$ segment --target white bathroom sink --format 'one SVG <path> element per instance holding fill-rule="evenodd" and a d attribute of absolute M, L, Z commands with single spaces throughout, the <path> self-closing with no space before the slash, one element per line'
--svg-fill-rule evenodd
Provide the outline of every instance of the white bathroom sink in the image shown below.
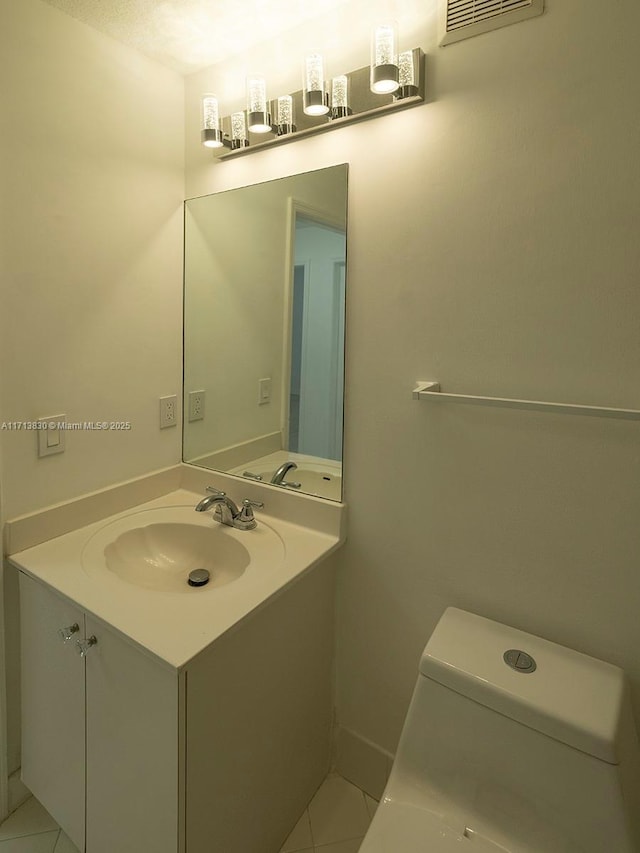
<path fill-rule="evenodd" d="M 210 573 L 209 587 L 222 586 L 239 578 L 250 563 L 250 553 L 241 543 L 212 528 L 205 528 L 192 524 L 156 523 L 123 532 L 104 549 L 106 567 L 123 580 L 145 588 L 172 591 L 185 590 L 190 572 L 197 569 L 207 569 Z"/>
<path fill-rule="evenodd" d="M 237 502 L 245 496 L 264 499 L 265 507 L 255 510 L 256 529 L 239 530 L 219 524 L 211 511 L 195 512 L 209 482 L 209 472 L 187 472 L 198 481 L 193 488 L 181 488 L 109 516 L 106 510 L 113 505 L 109 495 L 101 519 L 81 526 L 78 521 L 93 508 L 94 495 L 90 495 L 89 509 L 63 507 L 62 522 L 77 526 L 53 533 L 48 512 L 34 524 L 31 519 L 11 529 L 14 542 L 32 531 L 40 535 L 43 526 L 52 538 L 30 547 L 14 550 L 10 559 L 20 570 L 48 586 L 165 663 L 179 670 L 208 646 L 325 559 L 341 542 L 343 506 L 306 498 L 300 501 L 287 491 L 247 484 L 240 493 L 237 479 L 220 475 L 215 485 L 227 486 Z M 188 573 L 195 568 L 207 568 L 212 573 L 208 584 L 197 588 L 187 585 Z"/>
<path fill-rule="evenodd" d="M 191 508 L 182 506 L 157 508 L 133 513 L 102 527 L 89 539 L 82 553 L 83 570 L 91 575 L 109 573 L 129 584 L 149 590 L 167 592 L 181 592 L 199 595 L 237 581 L 254 562 L 281 562 L 284 556 L 283 542 L 273 530 L 263 523 L 253 530 L 239 531 L 216 522 L 211 515 L 198 514 Z M 210 580 L 203 586 L 194 587 L 188 584 L 189 574 L 196 569 L 207 569 Z"/>

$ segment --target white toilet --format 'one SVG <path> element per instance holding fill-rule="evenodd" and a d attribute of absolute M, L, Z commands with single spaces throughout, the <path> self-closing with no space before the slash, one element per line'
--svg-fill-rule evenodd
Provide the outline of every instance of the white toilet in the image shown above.
<path fill-rule="evenodd" d="M 619 668 L 512 628 L 451 607 L 445 611 L 421 657 L 420 671 L 387 787 L 359 853 L 477 853 L 629 853 L 640 850 L 640 754 L 624 672 Z"/>

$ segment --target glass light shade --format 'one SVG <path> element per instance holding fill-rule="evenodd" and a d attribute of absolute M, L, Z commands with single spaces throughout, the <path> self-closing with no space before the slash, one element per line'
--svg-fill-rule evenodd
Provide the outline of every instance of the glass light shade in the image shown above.
<path fill-rule="evenodd" d="M 293 120 L 293 99 L 291 95 L 285 95 L 277 98 L 276 107 L 277 105 L 276 119 L 277 131 L 278 135 L 284 135 L 292 132 L 296 130 Z"/>
<path fill-rule="evenodd" d="M 395 92 L 399 85 L 399 73 L 397 61 L 398 28 L 396 22 L 386 22 L 378 25 L 373 29 L 371 47 L 371 68 L 370 87 L 372 92 L 379 94 L 389 94 Z"/>
<path fill-rule="evenodd" d="M 247 119 L 248 129 L 255 133 L 266 133 L 271 131 L 271 120 L 268 112 L 266 90 L 266 83 L 264 78 L 259 76 L 252 76 L 247 79 Z"/>
<path fill-rule="evenodd" d="M 419 74 L 419 60 L 418 51 L 409 50 L 398 55 L 399 81 L 399 88 L 396 94 L 398 99 L 417 95 L 419 90 L 418 86 Z"/>
<path fill-rule="evenodd" d="M 304 69 L 303 102 L 304 113 L 311 116 L 318 116 L 327 114 L 329 111 L 325 90 L 323 57 L 318 53 L 314 53 L 307 56 L 305 60 Z"/>
<path fill-rule="evenodd" d="M 331 118 L 341 118 L 350 115 L 352 111 L 349 106 L 348 99 L 348 95 L 349 85 L 347 75 L 340 75 L 332 79 L 331 86 Z"/>
<path fill-rule="evenodd" d="M 348 80 L 345 74 L 332 79 L 332 89 L 331 104 L 332 108 L 346 108 L 348 105 Z"/>
<path fill-rule="evenodd" d="M 217 97 L 210 93 L 206 93 L 202 99 L 202 134 L 201 132 L 202 143 L 205 147 L 212 148 L 222 147 L 222 133 L 220 127 L 219 105 Z"/>
<path fill-rule="evenodd" d="M 416 82 L 416 78 L 413 59 L 413 51 L 405 51 L 399 55 L 398 59 L 399 75 L 399 86 L 409 85 L 413 86 Z"/>
<path fill-rule="evenodd" d="M 231 144 L 232 150 L 248 146 L 246 120 L 245 111 L 239 111 L 231 114 Z"/>

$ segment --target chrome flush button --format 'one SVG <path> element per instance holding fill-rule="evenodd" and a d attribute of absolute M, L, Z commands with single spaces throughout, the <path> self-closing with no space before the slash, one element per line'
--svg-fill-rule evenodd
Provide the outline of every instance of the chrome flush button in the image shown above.
<path fill-rule="evenodd" d="M 537 666 L 534 658 L 524 651 L 516 649 L 511 649 L 504 652 L 503 659 L 506 664 L 516 671 L 526 673 L 530 673 L 536 670 Z"/>

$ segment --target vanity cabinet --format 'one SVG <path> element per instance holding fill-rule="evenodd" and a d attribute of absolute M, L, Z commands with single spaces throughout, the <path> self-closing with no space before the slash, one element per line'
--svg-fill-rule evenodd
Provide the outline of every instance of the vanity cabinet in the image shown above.
<path fill-rule="evenodd" d="M 329 770 L 333 706 L 333 620 L 335 569 L 329 560 L 302 575 L 177 669 L 22 570 L 20 574 L 23 707 L 23 780 L 83 853 L 277 853 Z M 166 635 L 180 637 L 180 620 L 167 620 Z M 97 638 L 81 658 L 76 642 Z M 58 630 L 67 628 L 68 639 L 65 643 Z"/>
<path fill-rule="evenodd" d="M 44 585 L 21 572 L 20 576 L 23 716 L 22 777 L 28 787 L 56 819 L 80 851 L 88 853 L 132 853 L 138 851 L 177 853 L 178 847 L 178 770 L 179 688 L 177 672 L 164 665 Z M 77 644 L 95 636 L 96 640 L 83 657 Z"/>
<path fill-rule="evenodd" d="M 44 586 L 20 573 L 21 615 L 22 695 L 22 777 L 32 792 L 53 814 L 80 850 L 84 846 L 85 734 L 84 664 L 71 646 L 71 640 L 66 645 L 58 633 L 59 629 L 79 627 L 70 634 L 74 641 L 84 635 L 84 621 L 82 612 L 72 604 L 51 593 Z"/>

